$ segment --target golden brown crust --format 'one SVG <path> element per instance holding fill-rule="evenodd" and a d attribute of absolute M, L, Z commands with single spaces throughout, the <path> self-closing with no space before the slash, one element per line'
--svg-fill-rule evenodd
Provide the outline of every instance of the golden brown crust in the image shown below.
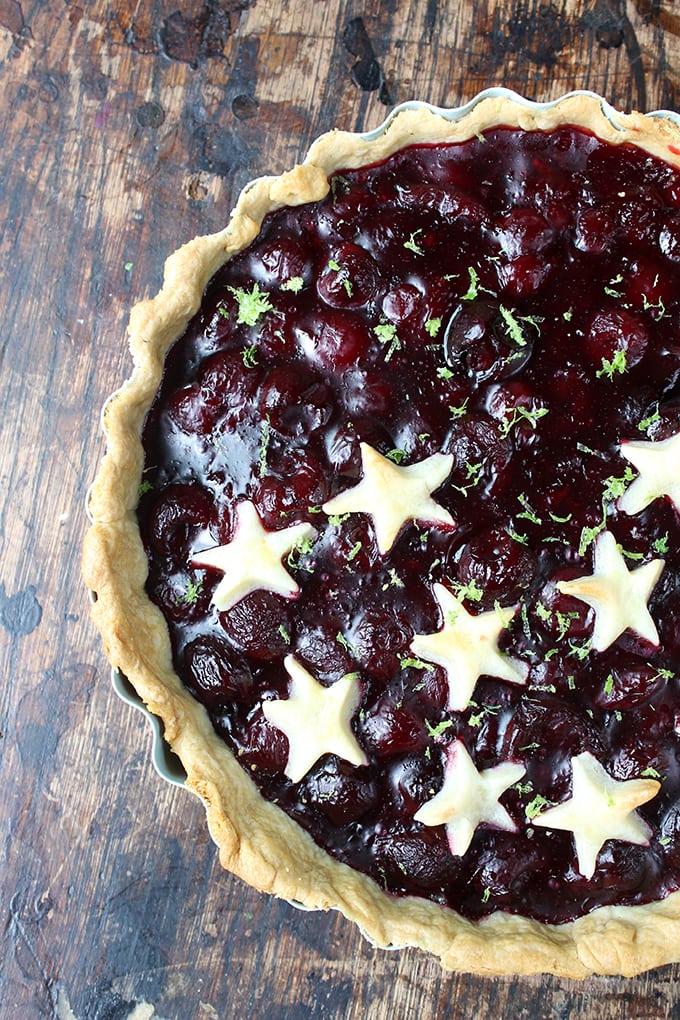
<path fill-rule="evenodd" d="M 376 163 L 409 143 L 463 140 L 498 125 L 547 130 L 562 124 L 581 126 L 613 144 L 631 143 L 680 167 L 680 128 L 668 119 L 604 112 L 601 101 L 587 94 L 573 95 L 551 105 L 528 104 L 505 93 L 481 99 L 460 119 L 451 120 L 423 106 L 401 111 L 370 137 L 334 131 L 315 142 L 302 165 L 279 177 L 259 179 L 243 191 L 227 228 L 216 234 L 193 240 L 167 260 L 161 293 L 133 308 L 128 329 L 135 368 L 130 379 L 107 403 L 103 419 L 108 449 L 91 492 L 89 507 L 92 524 L 85 541 L 83 567 L 85 583 L 96 595 L 91 614 L 102 635 L 109 661 L 127 676 L 150 710 L 164 721 L 165 735 L 187 770 L 189 787 L 202 797 L 222 865 L 257 888 L 320 909 L 337 908 L 357 924 L 374 944 L 381 946 L 418 946 L 437 955 L 445 968 L 488 974 L 554 973 L 579 979 L 593 973 L 630 975 L 680 958 L 680 892 L 649 906 L 601 908 L 572 923 L 554 926 L 499 913 L 474 924 L 426 900 L 388 897 L 373 881 L 332 859 L 277 807 L 265 801 L 214 731 L 203 708 L 184 690 L 173 669 L 168 635 L 163 616 L 144 594 L 147 565 L 134 514 L 142 468 L 141 428 L 160 381 L 165 354 L 198 308 L 206 284 L 219 267 L 257 235 L 264 215 L 279 206 L 318 200 L 328 192 L 328 176 L 340 168 Z"/>

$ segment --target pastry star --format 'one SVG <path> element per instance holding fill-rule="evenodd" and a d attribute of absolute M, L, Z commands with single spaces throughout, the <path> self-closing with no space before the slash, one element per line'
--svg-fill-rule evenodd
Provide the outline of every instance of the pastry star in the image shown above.
<path fill-rule="evenodd" d="M 292 782 L 300 781 L 323 754 L 332 752 L 355 766 L 367 764 L 367 760 L 352 731 L 351 720 L 359 704 L 361 692 L 355 675 L 346 675 L 328 688 L 320 684 L 291 654 L 283 662 L 292 681 L 288 699 L 265 701 L 262 706 L 266 719 L 285 734 L 289 742 L 289 752 L 285 773 Z"/>
<path fill-rule="evenodd" d="M 284 567 L 281 561 L 283 556 L 288 554 L 299 541 L 312 537 L 316 532 L 309 523 L 303 523 L 274 532 L 266 531 L 252 502 L 245 501 L 238 504 L 235 534 L 231 542 L 201 552 L 192 557 L 191 562 L 197 566 L 214 568 L 225 573 L 212 596 L 212 603 L 221 611 L 228 610 L 248 594 L 261 588 L 291 598 L 299 592 L 299 586 Z"/>
<path fill-rule="evenodd" d="M 518 684 L 526 684 L 528 666 L 519 660 L 502 654 L 498 647 L 498 637 L 515 615 L 516 608 L 503 608 L 473 616 L 444 585 L 437 583 L 432 588 L 444 618 L 443 629 L 432 634 L 415 634 L 410 647 L 416 656 L 443 667 L 446 671 L 449 687 L 448 709 L 463 712 L 469 702 L 478 678 L 484 674 Z"/>
<path fill-rule="evenodd" d="M 665 495 L 671 499 L 677 509 L 680 510 L 680 433 L 659 442 L 635 441 L 622 442 L 620 449 L 621 454 L 635 466 L 639 473 L 618 502 L 619 508 L 629 515 L 637 514 L 657 498 Z"/>
<path fill-rule="evenodd" d="M 595 650 L 602 651 L 607 648 L 628 628 L 657 646 L 659 642 L 657 630 L 647 607 L 647 603 L 664 567 L 664 561 L 660 559 L 653 560 L 631 571 L 627 569 L 624 559 L 611 532 L 602 532 L 595 542 L 594 574 L 569 581 L 558 582 L 556 586 L 560 592 L 573 596 L 585 602 L 595 610 L 596 616 L 591 644 Z"/>
<path fill-rule="evenodd" d="M 478 825 L 483 822 L 499 829 L 515 832 L 517 827 L 508 813 L 498 801 L 502 793 L 521 778 L 526 773 L 523 765 L 506 762 L 482 772 L 478 772 L 463 742 L 457 739 L 449 746 L 443 785 L 439 792 L 416 812 L 414 819 L 428 826 L 444 824 L 451 852 L 455 856 L 462 856 L 466 853 Z"/>
<path fill-rule="evenodd" d="M 573 832 L 580 873 L 589 880 L 594 874 L 598 854 L 603 844 L 610 838 L 637 844 L 647 844 L 652 831 L 633 809 L 652 799 L 660 788 L 660 783 L 652 779 L 613 780 L 592 753 L 584 752 L 572 758 L 572 797 L 549 809 L 533 819 L 533 825 Z"/>
<path fill-rule="evenodd" d="M 340 493 L 322 506 L 326 514 L 369 513 L 373 520 L 379 550 L 382 556 L 390 550 L 403 524 L 412 519 L 454 525 L 452 516 L 431 498 L 431 493 L 437 489 L 450 474 L 453 462 L 453 455 L 435 454 L 417 463 L 401 467 L 379 453 L 366 443 L 360 443 L 363 477 L 357 485 Z"/>

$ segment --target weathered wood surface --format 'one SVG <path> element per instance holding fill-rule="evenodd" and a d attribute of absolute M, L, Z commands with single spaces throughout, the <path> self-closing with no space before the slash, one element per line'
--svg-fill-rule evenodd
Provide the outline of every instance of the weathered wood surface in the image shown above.
<path fill-rule="evenodd" d="M 3 822 L 0 879 L 0 1018 L 74 1020 L 167 1020 L 454 1017 L 597 1018 L 678 1016 L 677 966 L 632 980 L 487 979 L 447 975 L 419 952 L 374 952 L 340 916 L 311 916 L 256 893 L 220 870 L 197 800 L 158 779 L 149 761 L 150 736 L 143 718 L 113 696 L 100 644 L 90 625 L 79 570 L 85 495 L 102 451 L 98 408 L 129 370 L 124 334 L 128 306 L 159 287 L 164 256 L 194 234 L 220 228 L 241 186 L 254 175 L 284 170 L 299 158 L 315 135 L 333 126 L 359 130 L 376 126 L 395 102 L 414 97 L 455 105 L 489 84 L 504 84 L 535 98 L 552 98 L 574 87 L 592 87 L 623 108 L 677 108 L 680 101 L 680 12 L 671 0 L 552 0 L 364 0 L 188 0 L 124 4 L 116 0 L 0 0 L 0 249 L 2 253 L 0 386 L 0 818 Z"/>

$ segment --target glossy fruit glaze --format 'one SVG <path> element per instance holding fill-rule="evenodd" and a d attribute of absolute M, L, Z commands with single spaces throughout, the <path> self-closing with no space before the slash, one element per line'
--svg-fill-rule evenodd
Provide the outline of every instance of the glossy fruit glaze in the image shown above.
<path fill-rule="evenodd" d="M 335 175 L 326 200 L 269 214 L 256 241 L 221 269 L 208 287 L 201 310 L 172 351 L 144 433 L 146 464 L 138 514 L 150 564 L 147 592 L 167 618 L 178 673 L 265 797 L 274 800 L 332 855 L 371 876 L 390 893 L 421 895 L 474 919 L 499 909 L 558 924 L 604 904 L 631 904 L 659 899 L 680 886 L 679 802 L 680 528 L 673 504 L 662 498 L 634 517 L 618 512 L 615 499 L 630 466 L 618 452 L 622 439 L 659 440 L 680 430 L 680 174 L 636 149 L 605 145 L 583 131 L 565 128 L 547 134 L 498 129 L 459 145 L 408 148 L 378 166 Z M 449 712 L 443 669 L 409 662 L 413 633 L 431 633 L 442 625 L 431 587 L 438 580 L 459 594 L 472 614 L 515 603 L 521 607 L 500 646 L 531 667 L 526 688 L 482 676 L 466 711 Z M 537 811 L 570 795 L 570 758 L 587 750 L 616 778 L 659 776 L 662 790 L 638 811 L 652 828 L 649 846 L 610 840 L 603 845 L 592 880 L 580 875 L 572 834 L 532 826 Z M 370 516 L 329 519 L 320 505 L 361 478 L 360 441 L 406 465 L 439 451 L 453 455 L 453 473 L 434 496 L 458 523 L 455 529 L 409 523 L 386 557 L 379 556 Z M 287 738 L 263 717 L 262 700 L 287 697 L 289 681 L 282 660 L 291 651 L 324 685 L 358 672 L 363 697 L 352 727 L 370 762 L 360 768 L 326 754 L 298 784 L 286 779 Z M 257 590 L 225 613 L 209 602 L 221 574 L 191 567 L 191 555 L 232 538 L 235 503 L 252 499 L 269 530 L 308 520 L 318 531 L 313 547 L 293 554 L 287 566 L 302 590 L 295 600 Z M 603 653 L 589 648 L 594 614 L 584 602 L 558 592 L 556 581 L 592 573 L 594 534 L 606 524 L 635 565 L 662 555 L 667 565 L 648 605 L 662 640 L 657 648 L 628 631 Z M 526 763 L 526 776 L 500 798 L 519 830 L 507 833 L 480 824 L 464 857 L 451 856 L 443 826 L 423 827 L 412 816 L 441 787 L 445 749 L 456 738 L 463 741 L 480 771 L 509 760 Z M 255 310 L 242 312 L 242 293 L 255 294 Z"/>

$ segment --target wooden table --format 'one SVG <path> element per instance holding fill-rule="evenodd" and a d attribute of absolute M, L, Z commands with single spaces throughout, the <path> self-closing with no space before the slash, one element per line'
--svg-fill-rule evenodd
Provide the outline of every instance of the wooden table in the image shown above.
<path fill-rule="evenodd" d="M 677 108 L 680 101 L 680 12 L 671 0 L 552 0 L 421 0 L 219 0 L 125 4 L 115 0 L 0 0 L 0 212 L 3 277 L 1 286 L 0 495 L 0 815 L 2 819 L 0 1017 L 63 1020 L 168 1020 L 457 1017 L 593 1018 L 678 1016 L 677 966 L 631 980 L 484 979 L 443 974 L 435 962 L 416 952 L 373 951 L 339 915 L 308 915 L 256 893 L 220 870 L 197 799 L 159 779 L 149 761 L 150 733 L 142 716 L 116 699 L 79 575 L 85 496 L 102 452 L 98 409 L 130 368 L 124 338 L 129 305 L 159 287 L 164 256 L 195 234 L 220 228 L 242 184 L 254 176 L 291 167 L 318 133 L 333 126 L 359 130 L 376 126 L 395 102 L 415 97 L 453 106 L 490 84 L 503 84 L 542 100 L 579 86 L 595 89 L 621 108 Z"/>

